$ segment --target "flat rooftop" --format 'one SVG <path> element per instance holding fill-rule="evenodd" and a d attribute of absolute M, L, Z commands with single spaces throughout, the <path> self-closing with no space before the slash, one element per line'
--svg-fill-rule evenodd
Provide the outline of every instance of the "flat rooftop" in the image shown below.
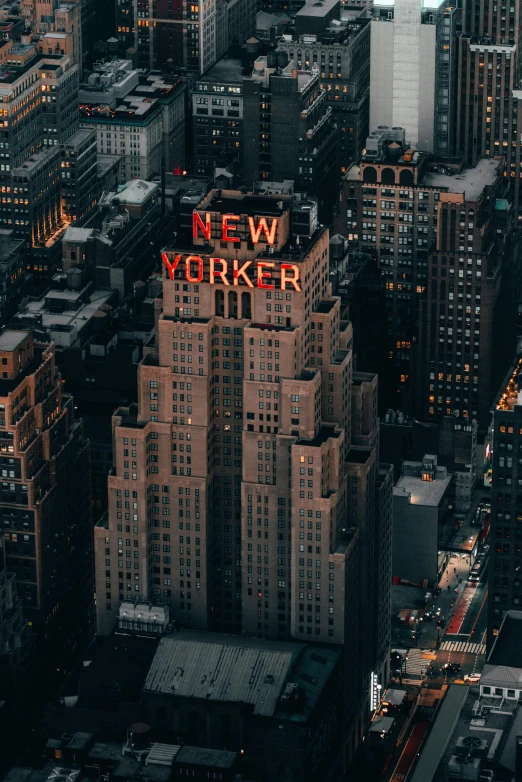
<path fill-rule="evenodd" d="M 29 301 L 26 306 L 25 311 L 16 313 L 15 319 L 28 321 L 32 318 L 43 328 L 51 330 L 56 327 L 72 327 L 74 339 L 79 335 L 81 331 L 88 323 L 96 311 L 100 309 L 101 305 L 108 303 L 114 295 L 113 289 L 93 290 L 89 296 L 90 300 L 80 305 L 78 309 L 61 312 L 53 312 L 47 308 L 46 299 L 74 301 L 79 292 L 73 290 L 57 291 L 49 291 L 40 299 L 36 301 Z"/>
<path fill-rule="evenodd" d="M 262 197 L 253 195 L 244 195 L 238 193 L 237 197 L 213 191 L 209 202 L 204 205 L 200 205 L 199 208 L 206 211 L 215 212 L 222 214 L 237 214 L 256 215 L 281 216 L 286 210 L 284 200 L 281 207 L 282 196 L 266 196 Z"/>
<path fill-rule="evenodd" d="M 20 165 L 12 170 L 13 175 L 18 177 L 22 176 L 26 176 L 44 165 L 49 160 L 51 160 L 59 154 L 59 147 L 54 147 L 44 148 L 35 152 Z"/>
<path fill-rule="evenodd" d="M 174 765 L 181 764 L 187 764 L 199 766 L 207 766 L 213 768 L 232 769 L 237 759 L 237 753 L 229 751 L 197 747 L 185 745 L 181 749 L 174 761 Z"/>
<path fill-rule="evenodd" d="M 421 478 L 407 475 L 402 475 L 393 490 L 393 497 L 403 497 L 410 494 L 410 504 L 415 505 L 434 507 L 439 506 L 452 480 L 452 475 L 442 478 L 435 478 L 431 481 L 422 480 Z"/>
<path fill-rule="evenodd" d="M 0 334 L 0 352 L 13 352 L 30 334 L 30 332 L 26 330 L 14 330 L 8 329 Z"/>
<path fill-rule="evenodd" d="M 310 0 L 297 12 L 296 16 L 307 17 L 314 17 L 321 18 L 331 12 L 335 7 L 340 5 L 340 0 Z"/>
<path fill-rule="evenodd" d="M 133 179 L 124 184 L 119 186 L 116 192 L 110 192 L 99 202 L 98 206 L 110 205 L 113 199 L 118 199 L 121 204 L 139 205 L 146 201 L 152 193 L 159 190 L 159 184 L 139 179 Z"/>
<path fill-rule="evenodd" d="M 502 164 L 499 159 L 490 159 L 482 158 L 474 168 L 465 169 L 460 173 L 452 176 L 430 172 L 425 175 L 423 184 L 434 187 L 447 188 L 450 193 L 463 193 L 468 201 L 476 201 L 480 196 L 483 190 L 487 186 L 492 186 L 495 182 L 499 174 L 499 170 Z"/>
<path fill-rule="evenodd" d="M 240 59 L 233 58 L 229 58 L 225 56 L 216 62 L 196 83 L 196 91 L 198 91 L 198 84 L 203 83 L 220 83 L 237 85 L 242 84 L 244 76 L 243 71 L 243 65 Z"/>
<path fill-rule="evenodd" d="M 469 694 L 469 686 L 451 684 L 439 709 L 438 715 L 421 752 L 411 782 L 433 782 L 438 767 L 447 747 L 451 740 L 457 722 L 463 709 Z M 459 735 L 466 735 L 467 730 L 463 727 L 464 734 Z"/>
<path fill-rule="evenodd" d="M 23 239 L 19 239 L 8 237 L 0 231 L 0 262 L 8 261 L 14 254 L 23 249 L 24 241 Z"/>
<path fill-rule="evenodd" d="M 487 664 L 492 665 L 518 667 L 522 668 L 522 611 L 508 611 L 505 615 L 504 619 L 494 644 L 487 659 Z"/>

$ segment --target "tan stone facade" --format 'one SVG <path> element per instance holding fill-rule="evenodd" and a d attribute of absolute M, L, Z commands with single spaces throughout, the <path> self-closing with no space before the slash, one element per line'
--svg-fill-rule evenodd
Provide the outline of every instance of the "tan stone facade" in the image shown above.
<path fill-rule="evenodd" d="M 296 235 L 291 197 L 256 197 L 230 191 L 211 191 L 197 208 L 201 223 L 195 234 L 168 251 L 164 267 L 163 308 L 157 323 L 156 347 L 148 348 L 139 369 L 139 407 L 117 411 L 113 419 L 115 469 L 109 480 L 109 516 L 95 530 L 98 631 L 106 634 L 115 626 L 120 602 L 132 596 L 169 604 L 171 616 L 180 626 L 236 632 L 273 639 L 295 638 L 343 644 L 357 598 L 353 586 L 357 581 L 357 527 L 362 506 L 354 516 L 348 504 L 348 477 L 364 467 L 351 468 L 352 326 L 341 317 L 340 299 L 332 297 L 329 283 L 328 230 L 314 223 L 308 235 Z M 377 449 L 376 378 L 368 376 L 373 391 L 358 428 L 368 419 L 372 430 L 367 432 L 368 468 L 364 470 L 370 493 L 375 490 Z M 251 227 L 257 228 L 264 217 L 269 230 L 277 222 L 272 244 L 263 232 L 253 244 Z M 375 503 L 371 497 L 365 516 L 373 524 Z"/>

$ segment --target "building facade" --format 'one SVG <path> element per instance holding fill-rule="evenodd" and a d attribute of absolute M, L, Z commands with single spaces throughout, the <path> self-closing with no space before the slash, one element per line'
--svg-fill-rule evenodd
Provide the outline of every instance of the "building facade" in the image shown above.
<path fill-rule="evenodd" d="M 82 129 L 96 131 L 97 153 L 102 154 L 117 155 L 121 157 L 119 172 L 122 183 L 139 178 L 147 180 L 161 173 L 163 161 L 166 170 L 183 169 L 185 161 L 185 88 L 180 79 L 164 77 L 157 72 L 140 75 L 131 65 L 130 61 L 114 60 L 96 67 L 86 83 L 82 84 L 79 94 L 80 102 L 80 125 Z"/>
<path fill-rule="evenodd" d="M 376 563 L 387 571 L 389 551 L 376 529 L 388 529 L 390 483 L 378 471 L 377 377 L 352 373 L 352 327 L 341 319 L 340 299 L 331 296 L 328 275 L 328 231 L 318 223 L 316 212 L 287 196 L 259 197 L 232 191 L 211 191 L 194 209 L 192 233 L 179 236 L 176 247 L 164 254 L 163 309 L 159 314 L 156 346 L 147 347 L 139 369 L 138 406 L 119 409 L 113 419 L 115 470 L 109 478 L 109 514 L 95 528 L 97 594 L 98 631 L 105 635 L 115 626 L 122 601 L 132 596 L 169 604 L 170 616 L 183 627 L 217 630 L 276 640 L 302 639 L 355 646 L 358 661 L 356 712 L 351 727 L 359 736 L 367 716 L 370 673 L 384 678 L 387 662 L 380 628 L 362 620 L 386 599 L 386 592 L 377 595 Z M 360 622 L 365 631 L 354 637 L 351 628 Z M 350 589 L 362 578 L 365 589 Z"/>
<path fill-rule="evenodd" d="M 203 0 L 196 4 L 183 0 L 172 7 L 163 0 L 153 3 L 149 0 L 138 0 L 133 4 L 125 2 L 117 12 L 117 36 L 126 49 L 131 40 L 132 29 L 138 68 L 159 69 L 166 73 L 186 73 L 203 74 L 226 53 L 231 43 L 243 44 L 255 31 L 256 0 Z"/>
<path fill-rule="evenodd" d="M 299 70 L 318 70 L 320 77 L 320 86 L 326 93 L 327 100 L 332 110 L 333 119 L 337 126 L 338 142 L 338 164 L 342 173 L 350 162 L 358 159 L 369 131 L 370 38 L 370 19 L 362 17 L 345 22 L 338 21 L 335 25 L 322 30 L 319 24 L 311 24 L 311 33 L 295 36 L 294 40 L 280 40 L 277 51 L 284 51 Z M 312 0 L 299 14 L 304 14 L 308 5 L 313 6 Z"/>
<path fill-rule="evenodd" d="M 202 77 L 196 81 L 192 94 L 193 144 L 193 168 L 196 174 L 213 177 L 216 166 L 225 166 L 235 160 L 241 163 L 242 157 L 243 135 L 243 64 L 239 59 L 223 58 L 218 62 Z"/>
<path fill-rule="evenodd" d="M 516 357 L 500 389 L 492 409 L 493 419 L 492 423 L 491 460 L 492 473 L 491 482 L 491 514 L 489 564 L 488 569 L 489 586 L 487 647 L 491 648 L 507 611 L 519 609 L 522 597 L 522 584 L 519 572 L 519 563 L 522 552 L 521 534 L 518 526 L 522 513 L 522 497 L 519 492 L 522 481 L 522 399 L 520 374 L 522 369 L 521 350 L 517 350 Z"/>
<path fill-rule="evenodd" d="M 243 154 L 243 179 L 249 183 L 258 180 L 279 181 L 286 179 L 294 180 L 296 190 L 317 198 L 321 223 L 330 224 L 337 191 L 336 141 L 337 135 L 325 93 L 320 86 L 318 73 L 298 70 L 293 62 L 281 67 L 277 63 L 277 54 L 259 57 L 255 62 L 252 76 L 243 81 L 243 136 L 245 140 Z"/>
<path fill-rule="evenodd" d="M 63 397 L 61 379 L 55 368 L 54 344 L 37 344 L 29 331 L 7 330 L 0 335 L 1 378 L 0 383 L 1 411 L 2 513 L 6 560 L 9 571 L 16 574 L 25 617 L 39 634 L 48 669 L 49 681 L 59 681 L 68 675 L 94 634 L 94 612 L 88 444 L 84 441 L 81 422 L 74 420 L 72 397 Z"/>
<path fill-rule="evenodd" d="M 389 407 L 425 417 L 453 414 L 478 419 L 482 428 L 487 426 L 490 404 L 514 346 L 518 269 L 518 247 L 513 208 L 505 196 L 507 189 L 500 160 L 482 160 L 473 168 L 465 169 L 449 161 L 443 166 L 409 147 L 402 128 L 379 129 L 370 135 L 358 166 L 352 166 L 344 180 L 341 211 L 349 244 L 376 259 L 385 283 L 388 315 L 389 371 L 396 388 L 390 388 Z M 496 335 L 504 334 L 493 351 Z M 479 372 L 479 357 L 485 368 Z"/>
<path fill-rule="evenodd" d="M 415 0 L 396 0 L 393 5 L 375 3 L 371 29 L 370 103 L 370 128 L 393 126 L 406 128 L 411 145 L 417 150 L 445 155 L 454 155 L 454 108 L 457 83 L 457 12 L 452 5 L 442 5 L 437 9 L 432 2 L 419 2 Z"/>

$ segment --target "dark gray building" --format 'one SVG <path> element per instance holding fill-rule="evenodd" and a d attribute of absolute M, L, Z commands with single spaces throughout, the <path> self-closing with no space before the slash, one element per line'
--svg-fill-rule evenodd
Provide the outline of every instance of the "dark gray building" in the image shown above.
<path fill-rule="evenodd" d="M 393 576 L 419 584 L 425 581 L 432 585 L 436 582 L 438 570 L 439 524 L 444 519 L 452 492 L 453 477 L 446 468 L 438 465 L 436 456 L 426 454 L 421 462 L 404 462 L 402 475 L 393 490 L 393 547 L 392 562 Z M 412 558 L 412 550 L 416 554 Z"/>
<path fill-rule="evenodd" d="M 331 24 L 335 20 L 339 21 L 341 17 L 341 4 L 340 0 L 322 0 L 322 2 L 317 2 L 317 0 L 310 0 L 295 14 L 295 23 L 296 31 L 298 36 L 312 34 L 323 33 Z"/>
<path fill-rule="evenodd" d="M 305 36 L 294 32 L 293 40 L 280 40 L 277 51 L 284 51 L 299 70 L 318 71 L 321 88 L 325 91 L 327 100 L 331 108 L 338 135 L 338 164 L 342 173 L 350 162 L 355 160 L 362 151 L 369 129 L 370 37 L 370 19 L 361 16 L 324 28 L 319 17 L 311 15 L 309 19 L 309 30 Z M 296 17 L 296 21 L 315 3 L 311 0 Z"/>
<path fill-rule="evenodd" d="M 516 357 L 500 389 L 493 406 L 492 439 L 492 480 L 489 573 L 488 627 L 487 646 L 489 651 L 498 632 L 505 614 L 511 609 L 519 610 L 522 599 L 521 563 L 522 559 L 522 533 L 520 525 L 522 518 L 522 427 L 522 354 L 519 343 Z"/>
<path fill-rule="evenodd" d="M 97 160 L 96 147 L 96 130 L 79 129 L 69 138 L 60 145 L 61 157 L 61 207 L 63 215 L 70 222 L 81 226 L 92 215 L 96 208 L 98 192 Z"/>
<path fill-rule="evenodd" d="M 255 60 L 252 76 L 243 81 L 243 169 L 245 182 L 249 183 L 257 180 L 280 181 L 286 179 L 294 180 L 296 190 L 317 197 L 320 223 L 330 223 L 337 192 L 336 147 L 336 132 L 331 110 L 319 82 L 319 75 L 297 69 L 294 63 L 284 64 L 274 52 Z"/>
<path fill-rule="evenodd" d="M 238 59 L 223 57 L 205 75 L 198 79 L 192 92 L 193 144 L 194 171 L 199 175 L 213 177 L 216 166 L 225 166 L 236 160 L 240 163 L 242 154 L 243 106 L 243 63 Z"/>

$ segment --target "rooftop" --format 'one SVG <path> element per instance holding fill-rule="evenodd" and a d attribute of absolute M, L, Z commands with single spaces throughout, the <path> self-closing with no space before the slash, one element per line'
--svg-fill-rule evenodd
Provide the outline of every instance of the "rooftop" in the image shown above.
<path fill-rule="evenodd" d="M 152 193 L 159 190 L 159 184 L 139 179 L 133 179 L 124 184 L 119 186 L 117 191 L 107 193 L 99 202 L 99 206 L 110 205 L 113 199 L 118 199 L 122 204 L 139 205 L 145 202 Z"/>
<path fill-rule="evenodd" d="M 450 475 L 445 470 L 442 476 L 435 473 L 432 480 L 422 480 L 421 476 L 409 475 L 403 473 L 393 490 L 393 497 L 405 497 L 410 494 L 409 500 L 410 504 L 434 507 L 438 507 L 443 499 L 452 480 L 452 475 Z M 418 465 L 420 470 L 422 465 L 420 463 L 408 462 L 403 462 L 403 470 L 409 466 Z"/>
<path fill-rule="evenodd" d="M 55 69 L 59 66 L 59 62 L 67 55 L 49 55 L 39 54 L 22 66 L 8 65 L 0 68 L 0 94 L 8 95 L 12 91 L 8 89 L 3 89 L 4 85 L 10 85 L 36 65 L 41 65 L 45 63 L 50 70 L 54 64 Z"/>
<path fill-rule="evenodd" d="M 461 713 L 469 693 L 469 687 L 461 685 L 451 684 L 440 707 L 435 723 L 422 750 L 414 772 L 410 782 L 432 782 L 440 762 L 455 729 L 455 725 Z"/>
<path fill-rule="evenodd" d="M 14 238 L 11 231 L 0 231 L 0 263 L 9 260 L 14 254 L 23 249 L 24 243 L 23 239 Z"/>
<path fill-rule="evenodd" d="M 22 311 L 16 314 L 15 319 L 22 321 L 24 326 L 31 322 L 51 332 L 50 336 L 61 344 L 65 341 L 71 344 L 77 339 L 81 332 L 101 306 L 108 303 L 115 296 L 112 289 L 92 290 L 84 303 L 77 303 L 81 291 L 67 289 L 65 290 L 49 290 L 38 300 L 28 302 Z M 56 301 L 61 300 L 71 303 L 71 309 L 60 312 L 53 312 L 48 306 L 48 301 Z M 60 330 L 64 333 L 60 337 L 52 334 L 53 329 Z M 67 332 L 63 331 L 64 327 L 68 327 Z M 72 229 L 78 231 L 87 229 Z M 78 308 L 72 310 L 73 306 Z"/>
<path fill-rule="evenodd" d="M 341 431 L 335 429 L 335 425 L 327 426 L 329 425 L 322 425 L 312 440 L 308 440 L 301 438 L 298 440 L 297 445 L 303 444 L 309 447 L 319 447 L 329 439 L 332 438 L 339 438 Z"/>
<path fill-rule="evenodd" d="M 506 613 L 499 631 L 492 648 L 487 659 L 487 665 L 505 666 L 518 667 L 522 669 L 522 611 L 517 611 L 513 610 Z"/>
<path fill-rule="evenodd" d="M 240 59 L 224 56 L 219 60 L 197 81 L 196 90 L 199 83 L 210 83 L 242 84 L 244 76 L 243 71 L 243 65 Z"/>
<path fill-rule="evenodd" d="M 429 186 L 441 188 L 447 188 L 450 193 L 463 193 L 468 201 L 477 201 L 485 187 L 493 185 L 498 177 L 502 166 L 502 161 L 498 158 L 483 158 L 477 163 L 475 167 L 464 169 L 461 173 L 454 175 L 448 175 L 430 172 L 425 175 L 423 183 Z"/>
<path fill-rule="evenodd" d="M 237 753 L 228 751 L 184 745 L 174 760 L 175 765 L 180 764 L 187 764 L 199 766 L 206 766 L 214 768 L 232 769 L 237 759 Z"/>
<path fill-rule="evenodd" d="M 340 0 L 310 0 L 297 12 L 296 16 L 317 17 L 319 18 L 324 16 L 331 12 L 335 7 L 340 5 Z"/>
<path fill-rule="evenodd" d="M 13 352 L 30 334 L 30 332 L 25 330 L 15 330 L 10 329 L 3 331 L 0 335 L 0 352 Z"/>
<path fill-rule="evenodd" d="M 218 634 L 182 632 L 162 639 L 146 678 L 144 689 L 151 692 L 216 701 L 244 702 L 252 705 L 254 715 L 273 716 L 285 683 L 300 653 L 304 648 L 302 644 L 271 642 Z"/>
<path fill-rule="evenodd" d="M 280 196 L 264 196 L 246 195 L 239 193 L 235 197 L 229 194 L 225 195 L 220 191 L 213 190 L 210 196 L 210 200 L 205 205 L 199 207 L 211 212 L 217 212 L 221 214 L 238 214 L 253 215 L 281 216 L 285 211 L 285 203 Z"/>

